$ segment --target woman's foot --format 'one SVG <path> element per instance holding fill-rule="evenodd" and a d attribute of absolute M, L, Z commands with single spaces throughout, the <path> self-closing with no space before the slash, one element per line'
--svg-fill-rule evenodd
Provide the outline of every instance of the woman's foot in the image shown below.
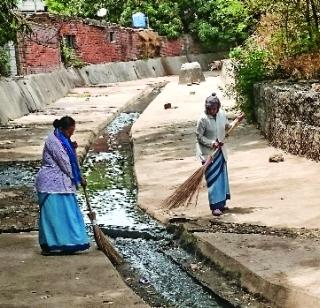
<path fill-rule="evenodd" d="M 221 210 L 217 209 L 213 210 L 212 211 L 212 215 L 215 216 L 221 216 L 223 214 Z"/>

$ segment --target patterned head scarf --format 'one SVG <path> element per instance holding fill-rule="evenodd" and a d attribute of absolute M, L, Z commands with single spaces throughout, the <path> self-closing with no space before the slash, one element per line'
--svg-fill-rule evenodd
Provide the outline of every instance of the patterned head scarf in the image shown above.
<path fill-rule="evenodd" d="M 218 105 L 218 112 L 221 106 L 221 103 L 219 99 L 216 94 L 217 93 L 212 93 L 211 96 L 207 97 L 206 101 L 205 102 L 205 109 L 208 110 L 206 109 L 212 106 L 217 105 Z"/>

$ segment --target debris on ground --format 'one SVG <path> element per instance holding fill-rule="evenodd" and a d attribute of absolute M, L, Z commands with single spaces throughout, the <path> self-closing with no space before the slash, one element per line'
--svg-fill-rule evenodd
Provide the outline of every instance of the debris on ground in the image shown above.
<path fill-rule="evenodd" d="M 283 154 L 275 154 L 269 157 L 269 162 L 273 162 L 277 163 L 282 162 L 284 161 L 284 157 Z"/>

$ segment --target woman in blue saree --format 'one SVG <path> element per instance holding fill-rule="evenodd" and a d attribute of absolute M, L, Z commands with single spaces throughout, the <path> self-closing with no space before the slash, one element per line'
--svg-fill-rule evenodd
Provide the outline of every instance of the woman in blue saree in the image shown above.
<path fill-rule="evenodd" d="M 41 167 L 36 178 L 36 188 L 38 195 L 40 209 L 39 222 L 39 241 L 43 254 L 58 253 L 71 253 L 88 249 L 90 245 L 86 231 L 84 221 L 76 197 L 76 191 L 79 185 L 86 185 L 85 181 L 81 176 L 75 148 L 76 144 L 70 140 L 75 130 L 75 121 L 70 117 L 66 116 L 53 122 L 54 132 L 50 133 L 46 140 L 44 147 Z"/>
<path fill-rule="evenodd" d="M 205 112 L 200 117 L 197 123 L 197 129 L 196 133 L 197 137 L 197 154 L 203 163 L 207 160 L 208 156 L 215 150 L 218 149 L 211 163 L 206 170 L 205 175 L 207 183 L 209 204 L 213 215 L 218 216 L 222 215 L 225 210 L 227 210 L 226 203 L 231 197 L 230 192 L 227 165 L 227 153 L 225 145 L 223 143 L 226 133 L 230 126 L 225 112 L 222 110 L 219 98 L 214 93 L 205 100 Z M 242 114 L 238 118 L 240 121 L 244 118 Z"/>

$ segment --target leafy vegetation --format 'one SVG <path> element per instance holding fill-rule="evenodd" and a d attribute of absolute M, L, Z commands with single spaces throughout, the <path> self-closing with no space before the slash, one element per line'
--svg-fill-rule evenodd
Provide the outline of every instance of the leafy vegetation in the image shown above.
<path fill-rule="evenodd" d="M 26 30 L 27 26 L 24 20 L 23 16 L 16 11 L 17 0 L 1 0 L 0 3 L 0 46 L 2 46 L 9 41 L 16 41 L 16 35 L 17 31 L 21 31 Z"/>
<path fill-rule="evenodd" d="M 254 22 L 249 13 L 249 10 L 244 1 L 238 0 L 180 0 L 176 1 L 164 0 L 145 1 L 135 0 L 119 0 L 115 1 L 107 0 L 94 0 L 89 2 L 84 0 L 46 0 L 49 10 L 56 13 L 77 16 L 96 18 L 96 12 L 103 7 L 107 8 L 108 12 L 105 18 L 109 21 L 118 23 L 125 26 L 130 26 L 132 14 L 139 11 L 144 12 L 149 18 L 150 26 L 161 34 L 173 39 L 184 33 L 191 33 L 210 50 L 225 49 L 243 42 L 248 36 L 249 31 Z"/>
<path fill-rule="evenodd" d="M 7 50 L 5 48 L 1 47 L 0 48 L 0 76 L 9 76 L 10 70 L 9 60 L 9 56 Z"/>
<path fill-rule="evenodd" d="M 8 53 L 3 46 L 9 41 L 16 41 L 17 37 L 17 32 L 19 31 L 22 33 L 29 29 L 25 21 L 23 16 L 16 11 L 17 0 L 1 0 L 0 3 L 0 76 L 8 76 L 10 68 L 9 63 L 9 58 Z"/>
<path fill-rule="evenodd" d="M 255 31 L 243 46 L 232 51 L 230 55 L 233 60 L 235 71 L 235 88 L 238 103 L 241 109 L 247 113 L 249 119 L 254 120 L 253 113 L 253 84 L 266 78 L 274 78 L 308 79 L 320 77 L 320 34 L 319 29 L 320 7 L 320 1 L 316 0 L 268 0 L 266 1 L 254 0 L 249 1 L 248 10 L 253 14 L 260 15 L 260 20 Z"/>
<path fill-rule="evenodd" d="M 62 43 L 61 46 L 61 53 L 62 61 L 66 67 L 68 67 L 81 68 L 85 66 L 85 64 L 75 53 L 74 49 L 70 47 L 66 46 Z"/>
<path fill-rule="evenodd" d="M 249 121 L 254 121 L 254 95 L 253 91 L 255 83 L 261 81 L 267 77 L 269 72 L 267 64 L 268 62 L 268 52 L 263 49 L 256 48 L 255 46 L 250 46 L 248 45 L 243 48 L 239 47 L 235 48 L 230 54 L 234 62 L 233 64 L 236 77 L 235 82 L 233 86 L 235 91 L 236 96 L 236 100 L 239 108 L 245 113 Z"/>

